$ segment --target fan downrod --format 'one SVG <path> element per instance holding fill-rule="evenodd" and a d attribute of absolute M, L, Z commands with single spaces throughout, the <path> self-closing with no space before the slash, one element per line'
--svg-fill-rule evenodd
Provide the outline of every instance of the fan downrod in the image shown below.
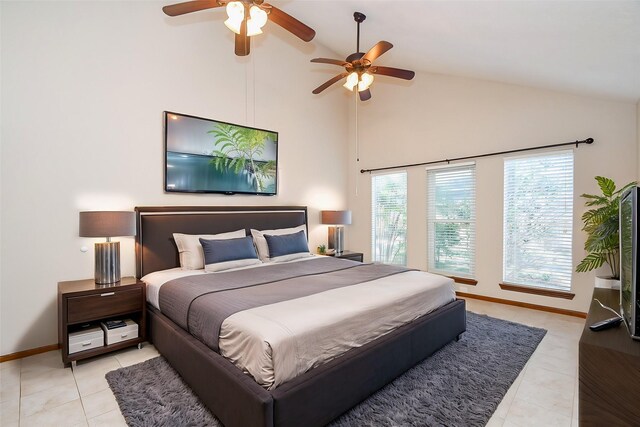
<path fill-rule="evenodd" d="M 357 24 L 357 45 L 356 52 L 349 55 L 346 59 L 347 62 L 352 62 L 358 60 L 364 56 L 364 52 L 360 52 L 359 43 L 360 45 L 360 24 L 366 19 L 366 15 L 360 12 L 355 11 L 353 16 L 355 21 Z"/>

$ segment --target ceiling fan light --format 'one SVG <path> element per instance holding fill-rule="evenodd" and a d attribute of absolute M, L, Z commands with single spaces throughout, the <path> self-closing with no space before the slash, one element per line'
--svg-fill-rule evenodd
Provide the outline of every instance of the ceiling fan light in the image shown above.
<path fill-rule="evenodd" d="M 253 5 L 250 9 L 250 18 L 247 22 L 247 36 L 252 36 L 262 34 L 261 28 L 266 24 L 267 20 L 267 13 L 257 6 Z"/>
<path fill-rule="evenodd" d="M 238 1 L 232 1 L 227 4 L 226 9 L 229 19 L 234 20 L 242 20 L 244 17 L 244 6 L 242 2 Z"/>
<path fill-rule="evenodd" d="M 351 91 L 353 91 L 355 86 L 358 85 L 359 77 L 357 73 L 356 72 L 352 72 L 352 73 L 348 75 L 345 84 L 342 86 Z"/>
<path fill-rule="evenodd" d="M 372 83 L 373 83 L 374 77 L 372 74 L 366 72 L 364 73 L 363 73 L 358 84 L 358 91 L 363 91 L 369 88 Z"/>
<path fill-rule="evenodd" d="M 266 23 L 268 18 L 267 14 L 264 10 L 259 7 L 254 5 L 250 9 L 250 17 L 251 17 L 250 21 L 256 22 L 255 23 L 258 28 L 262 28 Z"/>
<path fill-rule="evenodd" d="M 237 1 L 233 1 L 228 3 L 226 7 L 226 11 L 228 15 L 228 19 L 224 23 L 230 30 L 237 34 L 240 34 L 240 29 L 242 22 L 244 19 L 244 6 L 241 2 Z"/>
<path fill-rule="evenodd" d="M 261 29 L 250 19 L 247 23 L 247 36 L 253 36 L 258 35 L 263 33 Z"/>
<path fill-rule="evenodd" d="M 230 18 L 223 22 L 230 30 L 237 34 L 240 34 L 240 28 L 242 21 L 243 20 L 233 20 Z"/>

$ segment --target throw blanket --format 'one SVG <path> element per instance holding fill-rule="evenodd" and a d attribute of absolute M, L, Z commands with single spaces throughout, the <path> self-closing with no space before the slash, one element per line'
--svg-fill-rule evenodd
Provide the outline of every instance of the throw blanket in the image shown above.
<path fill-rule="evenodd" d="M 230 272 L 190 276 L 173 280 L 164 284 L 160 290 L 159 299 L 161 312 L 215 351 L 219 351 L 218 341 L 222 322 L 234 313 L 261 306 L 307 296 L 329 290 L 378 279 L 411 270 L 403 267 L 380 264 L 363 264 L 343 259 L 329 258 L 321 258 L 302 262 L 281 264 L 251 269 L 239 270 Z"/>

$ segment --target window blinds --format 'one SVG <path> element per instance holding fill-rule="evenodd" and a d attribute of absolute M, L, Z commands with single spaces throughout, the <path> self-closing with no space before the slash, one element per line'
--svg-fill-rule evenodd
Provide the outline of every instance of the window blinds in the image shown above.
<path fill-rule="evenodd" d="M 573 201 L 573 151 L 506 159 L 504 163 L 504 232 L 503 277 L 505 282 L 516 284 L 570 291 L 573 266 L 572 255 Z"/>
<path fill-rule="evenodd" d="M 397 173 L 376 175 L 372 176 L 372 255 L 373 261 L 392 264 L 406 265 L 406 239 L 407 217 L 407 176 L 405 171 Z"/>
<path fill-rule="evenodd" d="M 428 263 L 429 271 L 465 277 L 473 277 L 475 266 L 475 163 L 470 165 L 446 167 L 427 170 L 427 203 Z"/>

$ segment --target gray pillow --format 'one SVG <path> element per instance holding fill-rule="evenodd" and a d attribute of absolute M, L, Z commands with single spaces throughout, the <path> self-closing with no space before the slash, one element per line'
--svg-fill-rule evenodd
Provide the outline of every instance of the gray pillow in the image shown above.
<path fill-rule="evenodd" d="M 200 238 L 200 242 L 203 248 L 205 265 L 214 264 L 230 261 L 249 259 L 257 259 L 258 257 L 254 246 L 252 237 L 248 236 L 247 237 L 221 240 L 208 240 Z"/>
<path fill-rule="evenodd" d="M 281 235 L 273 235 L 265 234 L 264 236 L 268 244 L 270 258 L 278 257 L 285 255 L 305 252 L 309 252 L 308 244 L 306 239 L 306 235 L 304 231 L 300 231 L 296 233 Z"/>

